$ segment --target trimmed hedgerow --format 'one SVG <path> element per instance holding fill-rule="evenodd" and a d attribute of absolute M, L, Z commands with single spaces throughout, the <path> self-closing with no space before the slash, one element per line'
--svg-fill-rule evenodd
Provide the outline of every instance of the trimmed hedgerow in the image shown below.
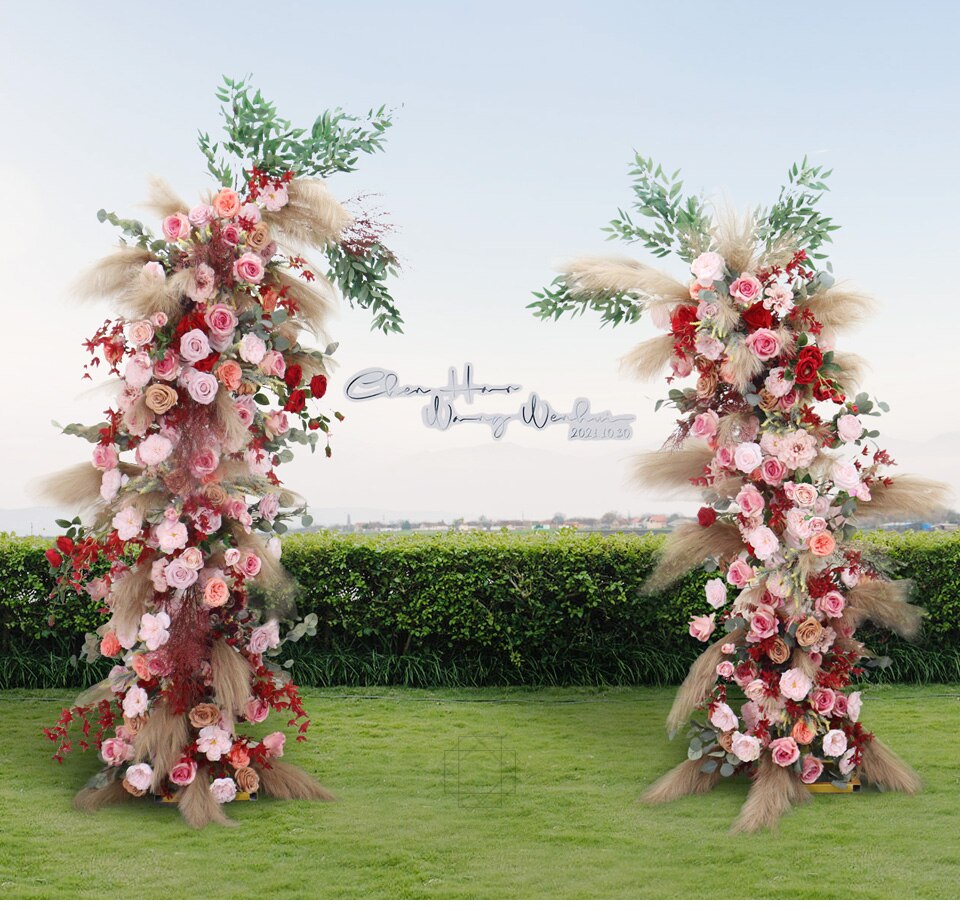
<path fill-rule="evenodd" d="M 365 536 L 328 533 L 293 535 L 285 539 L 283 562 L 299 584 L 299 611 L 318 614 L 318 635 L 286 646 L 297 682 L 308 685 L 382 685 L 443 686 L 501 684 L 670 684 L 679 681 L 702 647 L 687 635 L 688 616 L 703 609 L 704 573 L 694 572 L 663 593 L 649 598 L 640 592 L 664 538 L 654 535 L 462 533 Z M 104 620 L 94 605 L 75 602 L 51 626 L 43 539 L 3 536 L 0 545 L 0 686 L 82 685 L 105 672 L 106 660 L 89 666 L 70 661 L 84 637 Z M 960 533 L 874 534 L 864 536 L 864 545 L 876 553 L 893 575 L 916 579 L 916 600 L 928 613 L 922 637 L 906 644 L 879 630 L 866 630 L 866 643 L 895 660 L 882 678 L 890 680 L 960 681 Z"/>

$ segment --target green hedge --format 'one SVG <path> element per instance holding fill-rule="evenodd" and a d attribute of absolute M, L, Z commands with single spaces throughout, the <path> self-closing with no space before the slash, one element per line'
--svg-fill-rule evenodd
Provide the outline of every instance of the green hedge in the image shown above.
<path fill-rule="evenodd" d="M 322 533 L 291 536 L 285 540 L 283 562 L 300 583 L 300 611 L 318 613 L 318 636 L 287 646 L 296 680 L 306 685 L 669 684 L 679 681 L 702 647 L 686 634 L 687 617 L 703 608 L 703 574 L 696 571 L 663 594 L 650 598 L 639 594 L 663 540 L 662 536 L 486 533 L 369 536 Z M 71 665 L 84 633 L 103 621 L 94 606 L 77 603 L 50 628 L 43 540 L 2 537 L 0 545 L 0 686 L 83 685 L 109 664 Z M 894 575 L 917 579 L 917 600 L 928 612 L 922 639 L 908 645 L 877 630 L 866 630 L 867 643 L 895 660 L 885 679 L 919 681 L 960 681 L 960 533 L 883 534 L 877 532 L 863 541 Z"/>

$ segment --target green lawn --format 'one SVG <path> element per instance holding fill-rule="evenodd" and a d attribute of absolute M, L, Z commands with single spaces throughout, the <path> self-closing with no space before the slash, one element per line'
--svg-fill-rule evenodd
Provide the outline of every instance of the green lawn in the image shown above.
<path fill-rule="evenodd" d="M 927 788 L 919 798 L 873 792 L 820 797 L 786 817 L 778 833 L 731 837 L 727 832 L 745 792 L 744 783 L 727 781 L 711 794 L 652 809 L 637 802 L 644 787 L 684 755 L 684 741 L 667 742 L 662 725 L 673 692 L 659 689 L 305 690 L 315 729 L 310 741 L 287 752 L 338 794 L 334 804 L 287 804 L 265 800 L 228 808 L 241 826 L 193 831 L 182 825 L 175 810 L 142 802 L 86 816 L 71 810 L 70 799 L 98 763 L 92 754 L 73 756 L 56 766 L 39 728 L 53 721 L 68 692 L 0 692 L 0 808 L 0 898 L 329 898 L 338 897 L 955 898 L 960 896 L 960 757 L 960 694 L 956 686 L 896 687 L 872 689 L 863 710 L 866 723 L 919 769 Z"/>

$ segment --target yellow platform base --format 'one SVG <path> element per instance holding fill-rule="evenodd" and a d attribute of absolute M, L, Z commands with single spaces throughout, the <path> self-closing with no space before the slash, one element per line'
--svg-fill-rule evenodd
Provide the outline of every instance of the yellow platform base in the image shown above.
<path fill-rule="evenodd" d="M 259 797 L 257 793 L 238 792 L 233 801 L 257 801 Z M 171 804 L 175 803 L 175 798 L 167 796 L 154 795 L 154 802 L 160 804 Z"/>
<path fill-rule="evenodd" d="M 845 794 L 859 792 L 861 789 L 861 784 L 859 778 L 855 778 L 850 781 L 842 788 L 834 786 L 832 782 L 820 782 L 804 785 L 809 792 L 817 794 Z"/>

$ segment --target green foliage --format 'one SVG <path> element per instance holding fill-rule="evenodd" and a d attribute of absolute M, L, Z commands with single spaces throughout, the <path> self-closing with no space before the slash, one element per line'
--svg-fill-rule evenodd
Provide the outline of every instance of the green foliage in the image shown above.
<path fill-rule="evenodd" d="M 324 533 L 293 535 L 285 540 L 283 562 L 299 584 L 297 598 L 300 615 L 317 614 L 317 635 L 289 643 L 282 652 L 298 682 L 311 685 L 365 685 L 626 684 L 679 682 L 703 647 L 686 633 L 689 615 L 704 611 L 704 572 L 693 572 L 664 593 L 651 597 L 640 594 L 663 540 L 661 536 L 554 534 L 466 533 L 365 536 Z M 84 635 L 103 621 L 95 605 L 73 601 L 51 629 L 44 540 L 0 537 L 0 634 L 3 638 L 0 685 L 84 685 L 90 674 L 88 665 L 68 666 L 68 656 L 77 652 Z M 960 681 L 960 533 L 878 533 L 866 536 L 865 543 L 883 555 L 894 576 L 916 578 L 916 600 L 928 613 L 921 639 L 906 644 L 882 630 L 864 629 L 866 644 L 895 661 L 874 678 L 887 681 Z"/>
<path fill-rule="evenodd" d="M 602 324 L 634 323 L 639 320 L 644 309 L 644 304 L 638 296 L 630 293 L 613 291 L 599 291 L 581 292 L 572 290 L 561 275 L 541 291 L 534 293 L 534 301 L 526 306 L 534 311 L 537 318 L 544 319 L 552 318 L 557 321 L 562 315 L 580 316 L 588 309 L 600 313 Z"/>
<path fill-rule="evenodd" d="M 349 115 L 339 108 L 321 113 L 309 129 L 293 127 L 290 121 L 279 117 L 275 106 L 243 81 L 225 77 L 216 97 L 225 105 L 221 110 L 227 139 L 221 143 L 212 142 L 208 134 L 200 133 L 198 140 L 200 149 L 207 161 L 209 173 L 223 185 L 234 185 L 234 168 L 251 166 L 276 178 L 289 170 L 299 175 L 328 176 L 336 172 L 346 173 L 354 171 L 360 154 L 371 154 L 382 149 L 386 131 L 391 124 L 391 114 L 383 107 L 369 112 L 365 118 Z M 235 157 L 234 163 L 220 155 L 222 150 Z"/>
<path fill-rule="evenodd" d="M 829 188 L 825 181 L 833 172 L 810 164 L 805 156 L 801 164 L 794 163 L 788 171 L 787 182 L 781 189 L 776 203 L 767 211 L 758 211 L 758 238 L 768 249 L 776 242 L 788 238 L 793 249 L 805 249 L 812 259 L 822 259 L 827 254 L 816 252 L 819 247 L 833 239 L 829 235 L 840 228 L 830 218 L 820 214 L 816 207 L 823 195 Z"/>
<path fill-rule="evenodd" d="M 635 213 L 653 221 L 653 227 L 649 229 L 639 226 L 628 211 L 620 209 L 617 216 L 605 230 L 614 238 L 630 243 L 639 242 L 657 257 L 664 257 L 673 252 L 689 263 L 710 246 L 710 220 L 699 197 L 693 196 L 682 197 L 683 182 L 679 178 L 679 170 L 668 176 L 660 165 L 635 153 L 634 165 L 630 171 L 634 200 L 632 206 Z"/>
<path fill-rule="evenodd" d="M 402 332 L 402 319 L 387 285 L 387 279 L 398 272 L 396 258 L 388 248 L 378 242 L 361 248 L 352 248 L 342 245 L 330 245 L 326 250 L 328 265 L 327 276 L 340 290 L 343 295 L 351 304 L 370 310 L 374 315 L 370 326 L 387 334 L 391 332 Z"/>

